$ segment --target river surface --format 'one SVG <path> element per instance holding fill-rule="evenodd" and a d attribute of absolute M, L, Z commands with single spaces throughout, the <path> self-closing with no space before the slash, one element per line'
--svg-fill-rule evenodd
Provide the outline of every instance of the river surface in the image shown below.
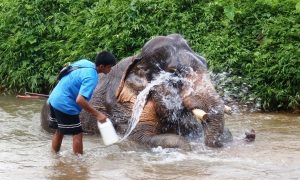
<path fill-rule="evenodd" d="M 44 101 L 40 100 L 20 100 L 10 96 L 0 96 L 0 179 L 51 179 L 55 180 L 66 179 L 116 179 L 120 180 L 133 179 L 178 179 L 182 180 L 211 179 L 300 179 L 300 116 L 295 114 L 240 113 L 226 116 L 226 126 L 230 128 L 234 137 L 234 141 L 219 149 L 208 148 L 201 143 L 192 143 L 192 151 L 188 152 L 175 149 L 168 149 L 156 148 L 148 149 L 137 146 L 125 141 L 121 144 L 104 147 L 100 136 L 84 135 L 84 155 L 78 157 L 72 154 L 72 139 L 68 136 L 64 139 L 60 154 L 54 154 L 50 151 L 51 135 L 40 128 L 40 110 Z M 256 141 L 251 143 L 243 142 L 244 132 L 252 128 L 256 130 Z"/>

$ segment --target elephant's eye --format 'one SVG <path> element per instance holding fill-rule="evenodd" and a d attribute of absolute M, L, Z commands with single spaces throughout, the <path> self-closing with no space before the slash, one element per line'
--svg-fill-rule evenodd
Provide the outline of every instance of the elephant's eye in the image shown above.
<path fill-rule="evenodd" d="M 175 68 L 168 68 L 167 71 L 171 73 L 175 73 L 177 69 Z"/>

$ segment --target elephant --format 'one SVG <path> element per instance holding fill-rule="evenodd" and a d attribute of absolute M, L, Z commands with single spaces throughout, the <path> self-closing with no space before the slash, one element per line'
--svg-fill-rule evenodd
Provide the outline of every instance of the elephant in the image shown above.
<path fill-rule="evenodd" d="M 111 72 L 106 75 L 102 74 L 98 77 L 100 82 L 96 88 L 90 102 L 96 109 L 106 114 L 111 120 L 117 132 L 122 136 L 127 135 L 128 139 L 148 147 L 155 147 L 189 149 L 191 148 L 189 140 L 194 137 L 202 139 L 207 147 L 222 147 L 225 142 L 232 140 L 232 136 L 229 130 L 223 126 L 225 126 L 224 114 L 226 109 L 223 100 L 216 91 L 214 86 L 210 79 L 206 59 L 195 52 L 190 48 L 186 40 L 179 34 L 172 34 L 165 36 L 157 36 L 148 41 L 143 47 L 140 52 L 130 57 L 125 58 L 112 68 Z M 82 111 L 80 117 L 84 132 L 91 133 L 98 133 L 97 122 L 89 113 Z M 48 107 L 44 105 L 41 115 L 41 123 L 43 128 L 49 131 L 47 119 Z"/>

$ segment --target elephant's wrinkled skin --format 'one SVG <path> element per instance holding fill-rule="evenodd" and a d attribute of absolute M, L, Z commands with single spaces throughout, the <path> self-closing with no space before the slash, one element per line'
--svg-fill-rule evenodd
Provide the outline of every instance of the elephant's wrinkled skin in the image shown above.
<path fill-rule="evenodd" d="M 185 137 L 192 134 L 200 136 L 204 130 L 204 142 L 207 146 L 214 147 L 221 147 L 224 130 L 224 104 L 222 100 L 215 90 L 211 82 L 205 59 L 197 54 L 190 48 L 185 40 L 179 34 L 173 34 L 168 36 L 158 36 L 146 43 L 142 49 L 141 53 L 136 56 L 127 58 L 119 62 L 108 75 L 101 75 L 100 83 L 94 93 L 91 103 L 99 110 L 106 113 L 108 117 L 112 120 L 115 127 L 118 132 L 123 135 L 128 127 L 127 123 L 131 116 L 134 103 L 139 93 L 155 78 L 162 72 L 169 72 L 174 79 L 155 86 L 148 95 L 147 100 L 137 125 L 128 138 L 134 141 L 152 147 L 158 146 L 187 149 L 190 147 Z M 93 133 L 98 132 L 96 121 L 91 115 L 83 111 L 80 115 L 84 131 Z M 207 114 L 208 119 L 199 123 L 191 111 L 195 109 L 199 109 L 204 110 Z M 167 97 L 171 97 L 169 101 L 176 101 L 177 107 L 170 107 L 162 100 Z M 46 114 L 42 115 L 42 125 L 46 129 Z"/>

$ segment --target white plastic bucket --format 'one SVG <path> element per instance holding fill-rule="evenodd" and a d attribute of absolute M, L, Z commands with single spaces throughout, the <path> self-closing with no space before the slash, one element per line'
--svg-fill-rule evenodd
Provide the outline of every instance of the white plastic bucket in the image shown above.
<path fill-rule="evenodd" d="M 113 144 L 119 141 L 119 139 L 118 135 L 117 135 L 112 123 L 111 123 L 110 119 L 107 118 L 106 121 L 107 122 L 101 123 L 98 121 L 98 127 L 103 140 L 104 145 L 108 146 L 109 145 Z"/>

